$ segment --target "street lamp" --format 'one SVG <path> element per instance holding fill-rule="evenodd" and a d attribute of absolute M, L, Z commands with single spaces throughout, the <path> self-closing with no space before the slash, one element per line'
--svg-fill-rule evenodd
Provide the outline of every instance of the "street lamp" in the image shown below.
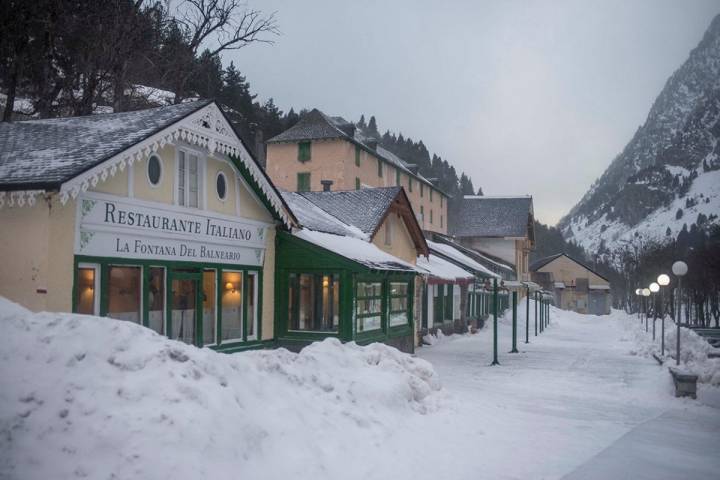
<path fill-rule="evenodd" d="M 646 288 L 645 288 L 641 291 L 644 298 L 643 306 L 644 314 L 645 321 L 646 333 L 648 332 L 648 327 L 647 306 L 647 299 L 651 294 L 651 293 L 650 289 Z"/>
<path fill-rule="evenodd" d="M 681 285 L 682 277 L 687 274 L 688 270 L 687 264 L 682 261 L 675 261 L 672 266 L 672 271 L 674 275 L 678 277 L 678 305 L 676 325 L 677 332 L 676 347 L 676 365 L 679 365 L 680 361 L 680 326 L 682 301 L 681 292 Z"/>
<path fill-rule="evenodd" d="M 665 330 L 664 325 L 665 313 L 663 293 L 662 289 L 660 289 L 660 302 L 661 324 L 661 357 L 664 357 L 664 349 L 665 347 L 664 342 L 664 338 Z M 658 276 L 657 281 L 660 287 L 669 285 L 670 281 L 670 277 L 666 274 L 662 274 Z"/>
<path fill-rule="evenodd" d="M 635 290 L 635 294 L 637 298 L 638 305 L 638 309 L 637 314 L 638 312 L 638 317 L 642 323 L 641 313 L 640 304 L 641 299 L 639 298 L 642 294 L 642 290 L 638 288 Z"/>
<path fill-rule="evenodd" d="M 657 311 L 656 306 L 655 297 L 653 296 L 652 307 L 653 305 L 653 330 L 652 335 L 653 341 L 655 341 L 656 335 L 656 328 L 655 330 L 656 325 Z M 660 290 L 660 286 L 656 282 L 652 282 L 649 286 L 649 289 L 653 295 L 656 293 Z"/>

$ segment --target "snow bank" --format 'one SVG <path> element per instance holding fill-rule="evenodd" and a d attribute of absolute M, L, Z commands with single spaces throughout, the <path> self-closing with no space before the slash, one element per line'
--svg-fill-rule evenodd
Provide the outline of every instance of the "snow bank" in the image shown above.
<path fill-rule="evenodd" d="M 439 378 L 429 363 L 379 343 L 363 347 L 330 339 L 311 345 L 298 354 L 282 349 L 227 355 L 178 343 L 132 323 L 90 316 L 48 313 L 34 314 L 0 297 L 0 322 L 3 326 L 0 348 L 0 477 L 29 479 L 94 478 L 227 478 L 230 471 L 247 478 L 339 478 L 354 461 L 359 469 L 382 451 L 383 439 L 392 435 L 407 419 L 438 409 Z M 355 450 L 364 453 L 349 461 L 344 453 Z"/>
<path fill-rule="evenodd" d="M 720 359 L 714 358 L 708 358 L 708 354 L 715 349 L 703 338 L 690 329 L 681 327 L 680 340 L 681 346 L 680 357 L 681 367 L 685 370 L 698 375 L 698 381 L 716 386 L 720 386 Z M 656 319 L 656 341 L 652 341 L 652 319 L 649 319 L 648 332 L 645 332 L 645 326 L 640 324 L 640 320 L 634 317 L 629 320 L 625 317 L 624 325 L 633 343 L 632 354 L 647 357 L 654 355 L 661 356 L 661 319 Z M 677 329 L 671 318 L 667 317 L 665 321 L 665 356 L 674 366 L 676 355 L 676 349 Z"/>

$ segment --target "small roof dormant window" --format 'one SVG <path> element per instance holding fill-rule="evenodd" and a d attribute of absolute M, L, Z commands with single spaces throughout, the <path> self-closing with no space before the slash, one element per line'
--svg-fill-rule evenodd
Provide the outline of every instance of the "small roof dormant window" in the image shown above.
<path fill-rule="evenodd" d="M 162 163 L 158 155 L 153 154 L 149 158 L 147 164 L 147 179 L 151 186 L 156 186 L 160 184 L 162 173 Z"/>
<path fill-rule="evenodd" d="M 227 179 L 225 173 L 221 171 L 218 171 L 216 179 L 216 191 L 218 198 L 222 201 L 226 200 L 227 196 Z"/>

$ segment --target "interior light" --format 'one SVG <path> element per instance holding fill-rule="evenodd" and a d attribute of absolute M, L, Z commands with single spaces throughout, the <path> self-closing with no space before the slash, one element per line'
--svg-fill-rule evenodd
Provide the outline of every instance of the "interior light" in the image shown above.
<path fill-rule="evenodd" d="M 227 282 L 225 285 L 226 290 L 230 290 L 234 292 L 234 286 L 232 282 Z"/>

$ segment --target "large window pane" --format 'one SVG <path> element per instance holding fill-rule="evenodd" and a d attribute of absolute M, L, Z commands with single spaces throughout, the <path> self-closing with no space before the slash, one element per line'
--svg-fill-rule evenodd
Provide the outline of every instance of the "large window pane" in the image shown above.
<path fill-rule="evenodd" d="M 188 199 L 187 206 L 196 208 L 199 204 L 198 200 L 199 198 L 199 181 L 198 158 L 196 155 L 189 155 L 188 176 Z"/>
<path fill-rule="evenodd" d="M 408 313 L 408 286 L 407 282 L 390 282 L 390 316 L 389 320 L 390 326 L 397 326 L 407 324 L 409 320 Z"/>
<path fill-rule="evenodd" d="M 208 345 L 216 343 L 216 311 L 217 299 L 216 276 L 216 271 L 211 269 L 203 270 L 203 344 Z"/>
<path fill-rule="evenodd" d="M 185 206 L 185 191 L 186 187 L 185 183 L 186 169 L 186 165 L 185 152 L 179 150 L 178 155 L 178 175 L 177 179 L 178 185 L 178 204 Z"/>
<path fill-rule="evenodd" d="M 159 333 L 164 335 L 165 327 L 165 269 L 161 267 L 151 267 L 149 271 L 148 288 L 148 303 L 149 327 Z"/>
<path fill-rule="evenodd" d="M 338 274 L 289 274 L 289 330 L 319 331 L 337 331 L 339 324 L 339 300 L 340 282 Z"/>
<path fill-rule="evenodd" d="M 76 305 L 76 313 L 92 315 L 99 313 L 96 310 L 96 296 L 100 293 L 96 291 L 97 268 L 89 266 L 78 268 L 77 278 Z"/>
<path fill-rule="evenodd" d="M 141 267 L 113 266 L 109 266 L 108 291 L 108 317 L 129 321 L 137 323 L 141 323 L 141 288 L 142 282 Z"/>
<path fill-rule="evenodd" d="M 377 330 L 382 327 L 382 283 L 378 282 L 359 282 L 357 286 L 357 305 L 356 309 L 357 325 L 358 332 L 363 332 Z"/>
<path fill-rule="evenodd" d="M 242 272 L 238 271 L 223 271 L 222 278 L 222 298 L 221 302 L 222 314 L 222 340 L 242 340 L 242 302 L 243 298 L 242 293 L 243 289 Z"/>
<path fill-rule="evenodd" d="M 172 294 L 171 313 L 171 327 L 170 338 L 182 341 L 189 344 L 196 344 L 195 340 L 197 285 L 197 280 L 191 279 L 173 279 L 171 287 Z"/>
<path fill-rule="evenodd" d="M 257 297 L 258 293 L 257 288 L 257 282 L 258 276 L 256 272 L 251 272 L 248 274 L 247 289 L 247 339 L 255 339 L 257 334 Z"/>

